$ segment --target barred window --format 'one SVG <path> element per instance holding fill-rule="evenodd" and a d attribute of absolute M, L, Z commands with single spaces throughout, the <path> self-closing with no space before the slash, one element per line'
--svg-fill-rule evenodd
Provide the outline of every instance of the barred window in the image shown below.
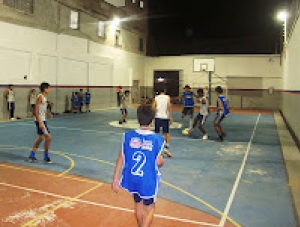
<path fill-rule="evenodd" d="M 33 12 L 33 10 L 34 0 L 3 0 L 4 5 L 8 6 L 21 11 L 32 14 Z"/>

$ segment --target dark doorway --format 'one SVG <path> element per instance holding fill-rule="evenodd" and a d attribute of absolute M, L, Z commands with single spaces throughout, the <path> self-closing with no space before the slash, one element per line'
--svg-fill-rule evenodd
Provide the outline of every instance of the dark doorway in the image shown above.
<path fill-rule="evenodd" d="M 162 88 L 166 88 L 167 90 L 167 94 L 171 96 L 169 97 L 178 97 L 179 95 L 179 71 L 154 71 L 154 94 L 159 90 Z"/>

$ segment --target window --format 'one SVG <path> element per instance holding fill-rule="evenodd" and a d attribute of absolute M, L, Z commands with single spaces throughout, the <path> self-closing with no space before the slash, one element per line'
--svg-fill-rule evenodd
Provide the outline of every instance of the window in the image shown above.
<path fill-rule="evenodd" d="M 139 4 L 140 8 L 144 8 L 144 2 L 141 0 L 140 0 Z"/>
<path fill-rule="evenodd" d="M 136 0 L 132 0 L 132 3 L 136 3 Z"/>
<path fill-rule="evenodd" d="M 144 42 L 143 38 L 139 38 L 139 49 L 141 52 L 144 51 Z"/>
<path fill-rule="evenodd" d="M 99 21 L 98 24 L 98 36 L 104 38 L 105 38 L 105 22 L 103 21 Z"/>
<path fill-rule="evenodd" d="M 32 14 L 33 12 L 33 8 L 34 0 L 3 0 L 3 4 L 12 8 L 28 13 Z"/>
<path fill-rule="evenodd" d="M 70 14 L 70 28 L 73 29 L 78 29 L 79 27 L 79 12 L 73 11 L 71 11 Z"/>

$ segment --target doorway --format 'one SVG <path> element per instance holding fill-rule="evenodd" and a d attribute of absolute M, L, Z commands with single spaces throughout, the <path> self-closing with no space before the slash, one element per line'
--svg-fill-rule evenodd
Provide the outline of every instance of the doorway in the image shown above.
<path fill-rule="evenodd" d="M 167 94 L 171 97 L 178 97 L 179 95 L 179 72 L 181 71 L 154 71 L 154 85 L 153 83 L 154 94 L 156 94 L 156 92 L 163 88 L 166 88 L 167 92 Z"/>

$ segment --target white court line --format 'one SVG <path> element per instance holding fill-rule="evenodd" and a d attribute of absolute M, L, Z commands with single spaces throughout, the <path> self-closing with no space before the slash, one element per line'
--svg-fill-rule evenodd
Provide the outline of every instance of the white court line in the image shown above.
<path fill-rule="evenodd" d="M 235 194 L 236 192 L 242 176 L 246 163 L 249 153 L 252 143 L 257 127 L 260 117 L 261 114 L 260 113 L 257 117 L 257 119 L 249 142 L 243 159 L 241 166 L 237 175 L 236 180 L 234 184 L 230 195 L 228 201 L 224 210 L 223 215 L 219 224 L 220 227 L 222 227 L 225 225 L 228 214 L 235 196 Z"/>
<path fill-rule="evenodd" d="M 10 184 L 6 183 L 0 182 L 0 185 L 7 187 L 14 188 L 31 192 L 35 193 L 54 197 L 67 200 L 72 199 L 73 202 L 79 202 L 85 204 L 112 209 L 120 211 L 126 211 L 124 212 L 134 213 L 134 211 L 130 209 L 113 206 L 110 205 L 93 202 L 80 199 L 72 198 L 73 197 L 64 196 L 48 192 L 46 192 L 39 190 L 29 188 Z M 194 220 L 183 219 L 179 218 L 162 215 L 156 214 L 154 214 L 155 217 L 164 219 L 177 221 L 185 223 L 190 223 L 200 225 L 215 227 L 217 227 L 220 225 L 210 223 L 194 221 Z"/>
<path fill-rule="evenodd" d="M 56 129 L 64 129 L 70 131 L 74 131 L 89 132 L 101 134 L 110 134 L 123 135 L 125 132 L 106 131 L 102 130 L 86 129 L 77 128 L 58 126 L 52 126 L 50 125 L 49 127 L 51 131 L 51 128 Z M 210 142 L 215 142 L 210 140 L 204 141 L 203 141 L 200 139 L 195 139 L 185 136 L 180 137 L 172 136 L 172 139 L 179 140 L 187 140 L 203 142 L 207 143 Z M 34 124 L 26 123 L 19 123 L 14 125 L 27 126 L 31 126 Z M 2 125 L 2 126 L 0 124 L 0 128 L 1 127 L 7 127 L 7 124 L 6 126 Z M 128 129 L 131 130 L 133 129 Z M 118 139 L 120 138 L 115 138 Z M 110 127 L 112 127 L 111 125 Z"/>

